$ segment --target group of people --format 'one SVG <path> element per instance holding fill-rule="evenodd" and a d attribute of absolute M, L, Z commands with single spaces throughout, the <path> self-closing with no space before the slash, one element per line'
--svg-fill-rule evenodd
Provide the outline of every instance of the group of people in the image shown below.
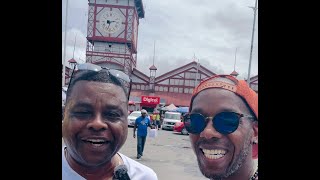
<path fill-rule="evenodd" d="M 94 180 L 109 179 L 155 180 L 159 178 L 154 170 L 118 152 L 127 139 L 128 130 L 127 125 L 129 90 L 125 84 L 128 78 L 106 69 L 96 68 L 80 69 L 71 79 L 66 98 L 66 103 L 62 128 L 64 144 L 62 151 L 62 180 L 90 179 Z M 214 180 L 220 179 L 231 180 L 239 180 L 258 179 L 258 166 L 257 162 L 258 156 L 258 96 L 243 80 L 239 80 L 229 75 L 214 75 L 201 83 L 195 88 L 191 98 L 189 111 L 183 118 L 184 124 L 189 133 L 189 138 L 200 170 L 205 177 Z M 147 134 L 146 128 L 151 128 L 151 120 L 146 117 L 147 111 L 141 110 L 141 116 L 136 119 L 133 136 L 135 138 L 137 128 L 137 158 L 141 158 Z"/>
<path fill-rule="evenodd" d="M 154 113 L 150 115 L 151 124 L 152 124 L 154 128 L 159 130 L 161 128 L 161 124 L 163 120 L 164 115 L 160 115 L 160 113 Z"/>

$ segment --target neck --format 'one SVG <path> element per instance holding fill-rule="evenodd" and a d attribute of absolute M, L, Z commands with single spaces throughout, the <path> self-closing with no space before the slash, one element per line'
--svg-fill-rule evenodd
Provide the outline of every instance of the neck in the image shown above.
<path fill-rule="evenodd" d="M 116 154 L 112 157 L 110 161 L 104 164 L 97 166 L 93 167 L 85 166 L 79 163 L 72 158 L 68 152 L 67 148 L 66 150 L 65 148 L 65 156 L 70 167 L 80 175 L 85 178 L 88 179 L 112 179 L 115 167 L 116 167 L 124 162 L 122 160 L 120 156 L 121 155 Z"/>

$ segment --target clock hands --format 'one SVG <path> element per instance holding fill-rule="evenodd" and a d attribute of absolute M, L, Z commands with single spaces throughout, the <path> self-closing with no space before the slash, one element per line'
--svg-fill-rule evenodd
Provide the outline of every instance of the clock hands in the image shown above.
<path fill-rule="evenodd" d="M 116 22 L 117 21 L 113 21 L 107 20 L 107 24 L 109 24 L 109 26 L 112 22 Z"/>
<path fill-rule="evenodd" d="M 109 27 L 111 23 L 107 23 L 109 24 L 107 28 L 105 29 L 109 29 Z"/>
<path fill-rule="evenodd" d="M 117 21 L 112 20 L 114 21 L 108 20 L 107 21 L 108 27 L 105 29 L 109 29 L 111 23 L 115 22 Z"/>
<path fill-rule="evenodd" d="M 116 21 L 107 20 L 108 27 L 105 29 L 109 29 L 111 23 Z"/>

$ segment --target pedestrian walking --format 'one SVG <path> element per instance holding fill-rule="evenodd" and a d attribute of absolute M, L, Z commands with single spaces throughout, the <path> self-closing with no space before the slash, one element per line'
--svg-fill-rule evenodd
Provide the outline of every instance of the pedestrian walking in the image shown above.
<path fill-rule="evenodd" d="M 135 134 L 136 128 L 138 128 L 137 133 L 137 159 L 140 159 L 143 155 L 144 147 L 147 136 L 147 127 L 148 127 L 152 128 L 150 120 L 146 115 L 147 115 L 147 111 L 143 109 L 141 111 L 141 116 L 140 116 L 136 119 L 133 131 L 133 137 L 134 139 L 136 135 Z"/>
<path fill-rule="evenodd" d="M 160 119 L 160 115 L 161 114 L 157 113 L 155 119 L 156 124 L 156 128 L 159 130 L 161 128 Z"/>

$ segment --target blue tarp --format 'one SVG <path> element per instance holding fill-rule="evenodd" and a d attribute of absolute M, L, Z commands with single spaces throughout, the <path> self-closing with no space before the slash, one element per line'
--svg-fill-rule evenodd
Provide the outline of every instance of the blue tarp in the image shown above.
<path fill-rule="evenodd" d="M 180 107 L 174 110 L 174 111 L 182 113 L 186 113 L 189 112 L 189 107 Z"/>

